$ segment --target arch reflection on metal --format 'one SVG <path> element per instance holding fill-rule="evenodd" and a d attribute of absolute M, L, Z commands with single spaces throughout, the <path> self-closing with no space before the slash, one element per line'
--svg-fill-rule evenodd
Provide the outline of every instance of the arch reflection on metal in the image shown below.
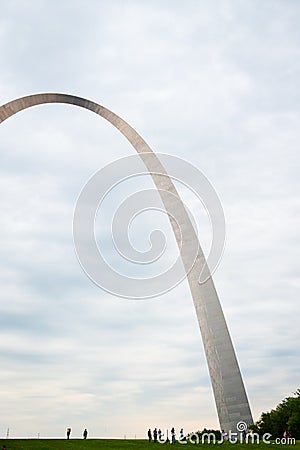
<path fill-rule="evenodd" d="M 236 431 L 237 422 L 243 421 L 250 425 L 253 421 L 241 374 L 218 296 L 195 231 L 183 204 L 179 199 L 176 205 L 177 219 L 184 233 L 182 239 L 178 232 L 178 226 L 170 219 L 180 251 L 190 287 L 202 336 L 214 394 L 220 425 L 225 432 Z M 169 202 L 171 196 L 162 194 L 164 190 L 179 198 L 178 194 L 160 161 L 152 151 L 148 145 L 134 129 L 118 116 L 101 105 L 83 98 L 65 94 L 51 93 L 46 93 L 27 96 L 14 100 L 0 107 L 0 123 L 16 113 L 32 106 L 49 103 L 61 103 L 79 106 L 94 112 L 104 118 L 120 131 L 129 141 L 142 159 L 151 175 L 155 184 L 159 191 L 167 213 L 172 210 L 172 206 Z M 192 264 L 190 260 L 195 248 L 199 248 L 196 259 Z M 206 283 L 199 283 L 199 276 L 205 274 Z M 164 174 L 164 177 L 156 176 L 157 173 Z M 181 239 L 185 245 L 180 245 Z"/>

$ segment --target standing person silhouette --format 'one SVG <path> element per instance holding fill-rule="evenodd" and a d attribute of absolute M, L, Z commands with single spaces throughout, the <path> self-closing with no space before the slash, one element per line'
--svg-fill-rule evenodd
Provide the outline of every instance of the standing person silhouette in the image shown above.
<path fill-rule="evenodd" d="M 69 439 L 71 434 L 71 429 L 69 426 L 67 429 L 67 439 Z"/>
<path fill-rule="evenodd" d="M 152 433 L 150 428 L 149 427 L 148 434 L 148 438 L 149 444 L 151 442 L 152 438 Z"/>
<path fill-rule="evenodd" d="M 172 444 L 175 444 L 176 442 L 176 436 L 175 429 L 176 428 L 172 427 L 171 432 L 171 440 Z"/>
<path fill-rule="evenodd" d="M 161 441 L 162 433 L 161 429 L 158 429 L 158 440 Z"/>
<path fill-rule="evenodd" d="M 88 434 L 88 432 L 86 428 L 85 427 L 83 434 L 83 438 L 86 439 Z"/>

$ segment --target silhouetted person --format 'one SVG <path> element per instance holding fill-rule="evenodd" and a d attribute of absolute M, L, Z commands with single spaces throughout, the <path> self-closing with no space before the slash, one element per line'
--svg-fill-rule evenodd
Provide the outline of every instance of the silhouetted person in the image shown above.
<path fill-rule="evenodd" d="M 88 433 L 87 429 L 84 429 L 83 436 L 84 440 L 85 438 L 86 440 Z"/>
<path fill-rule="evenodd" d="M 161 441 L 162 433 L 161 429 L 159 429 L 158 432 L 158 440 Z"/>
<path fill-rule="evenodd" d="M 148 434 L 148 440 L 150 443 L 152 439 L 152 435 L 151 430 L 149 427 Z"/>
<path fill-rule="evenodd" d="M 71 428 L 67 428 L 67 439 L 71 438 L 70 437 L 71 432 Z"/>
<path fill-rule="evenodd" d="M 175 428 L 173 427 L 171 430 L 171 440 L 172 444 L 175 444 L 176 440 Z"/>
<path fill-rule="evenodd" d="M 153 432 L 154 443 L 158 442 L 157 441 L 157 437 L 158 433 L 157 432 L 157 428 L 155 428 Z"/>

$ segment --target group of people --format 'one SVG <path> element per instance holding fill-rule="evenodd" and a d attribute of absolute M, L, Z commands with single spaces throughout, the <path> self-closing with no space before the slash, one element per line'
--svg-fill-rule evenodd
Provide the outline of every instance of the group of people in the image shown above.
<path fill-rule="evenodd" d="M 153 441 L 155 443 L 159 441 L 160 442 L 164 441 L 166 442 L 170 442 L 170 440 L 168 434 L 168 429 L 167 432 L 167 436 L 165 437 L 161 430 L 161 429 L 154 428 L 153 433 L 149 427 L 147 435 L 149 443 Z M 171 432 L 171 442 L 172 444 L 176 442 L 176 432 L 174 427 L 172 427 Z M 184 440 L 185 437 L 183 428 L 181 428 L 180 433 L 180 440 Z"/>
<path fill-rule="evenodd" d="M 162 433 L 161 429 L 157 429 L 156 427 L 153 431 L 153 441 L 156 442 L 158 441 L 156 440 L 161 440 L 162 434 Z M 152 440 L 152 432 L 150 428 L 148 430 L 147 436 L 148 434 L 148 441 L 151 442 Z"/>
<path fill-rule="evenodd" d="M 71 428 L 69 426 L 66 431 L 67 439 L 70 439 L 71 432 Z M 83 438 L 86 439 L 88 435 L 88 432 L 86 428 L 85 428 L 83 432 Z"/>

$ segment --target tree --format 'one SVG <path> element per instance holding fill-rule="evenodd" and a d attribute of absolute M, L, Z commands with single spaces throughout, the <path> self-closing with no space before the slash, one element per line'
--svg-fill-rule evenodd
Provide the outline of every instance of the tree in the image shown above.
<path fill-rule="evenodd" d="M 300 438 L 300 388 L 293 395 L 293 396 L 285 398 L 277 407 L 269 412 L 263 412 L 260 419 L 255 424 L 251 426 L 252 431 L 256 432 L 262 435 L 266 433 L 270 433 L 274 439 L 282 437 L 285 431 L 289 432 L 291 436 L 299 440 Z"/>

